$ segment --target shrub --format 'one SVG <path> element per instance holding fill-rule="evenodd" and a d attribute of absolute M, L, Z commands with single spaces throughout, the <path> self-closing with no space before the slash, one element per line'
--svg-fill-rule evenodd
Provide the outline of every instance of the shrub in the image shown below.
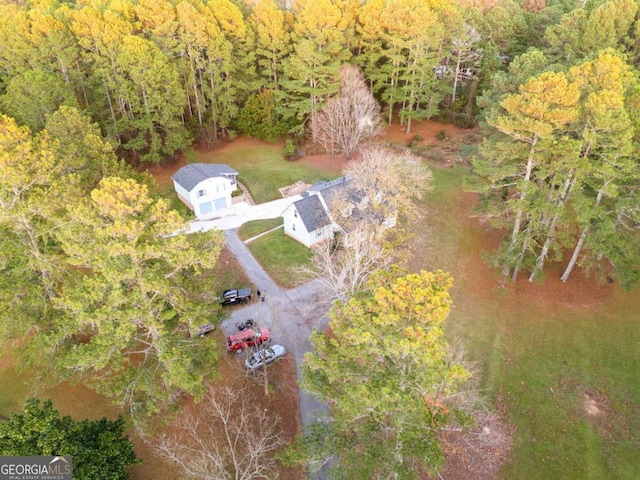
<path fill-rule="evenodd" d="M 441 130 L 437 133 L 436 138 L 439 140 L 443 141 L 449 138 L 449 137 L 446 131 L 445 130 Z"/>
<path fill-rule="evenodd" d="M 295 143 L 292 139 L 287 139 L 285 143 L 284 152 L 284 156 L 289 160 L 295 160 L 297 157 L 297 147 Z"/>

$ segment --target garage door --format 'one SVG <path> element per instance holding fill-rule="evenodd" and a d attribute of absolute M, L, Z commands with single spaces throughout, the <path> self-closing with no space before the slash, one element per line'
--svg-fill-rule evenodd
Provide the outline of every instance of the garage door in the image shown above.
<path fill-rule="evenodd" d="M 224 198 L 216 199 L 215 202 L 215 208 L 216 210 L 227 207 L 226 197 L 222 197 Z"/>
<path fill-rule="evenodd" d="M 212 212 L 213 208 L 212 207 L 212 203 L 213 202 L 209 201 L 200 204 L 200 213 L 202 214 L 206 214 Z"/>

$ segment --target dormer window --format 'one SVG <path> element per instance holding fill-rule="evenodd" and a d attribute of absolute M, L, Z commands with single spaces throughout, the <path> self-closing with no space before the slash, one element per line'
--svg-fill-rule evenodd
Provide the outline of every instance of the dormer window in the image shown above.
<path fill-rule="evenodd" d="M 202 190 L 198 190 L 198 194 L 197 192 L 198 198 L 203 197 L 206 195 L 206 192 L 203 188 Z"/>

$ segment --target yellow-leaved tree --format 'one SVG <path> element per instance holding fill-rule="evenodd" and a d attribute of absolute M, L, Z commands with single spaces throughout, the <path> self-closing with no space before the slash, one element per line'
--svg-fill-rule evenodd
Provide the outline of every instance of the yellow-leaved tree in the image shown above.
<path fill-rule="evenodd" d="M 449 293 L 452 283 L 451 277 L 443 271 L 402 274 L 393 268 L 379 273 L 371 279 L 369 290 L 345 302 L 336 302 L 330 312 L 330 333 L 314 332 L 311 338 L 315 353 L 306 353 L 303 365 L 303 387 L 328 404 L 331 410 L 331 423 L 319 423 L 308 438 L 313 452 L 319 456 L 338 455 L 340 472 L 347 478 L 409 478 L 419 470 L 432 471 L 442 465 L 443 455 L 436 435 L 441 428 L 465 417 L 451 400 L 470 375 L 463 366 L 452 361 L 444 336 L 444 322 L 452 305 Z"/>

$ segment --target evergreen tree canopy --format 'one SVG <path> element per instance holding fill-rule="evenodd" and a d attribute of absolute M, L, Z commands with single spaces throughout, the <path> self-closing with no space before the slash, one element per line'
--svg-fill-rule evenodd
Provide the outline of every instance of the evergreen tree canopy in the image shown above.
<path fill-rule="evenodd" d="M 0 422 L 0 455 L 13 456 L 72 456 L 73 478 L 80 480 L 126 480 L 130 478 L 127 467 L 141 462 L 134 453 L 134 446 L 127 436 L 123 436 L 125 427 L 124 421 L 121 417 L 114 421 L 103 418 L 97 421 L 85 420 L 77 421 L 68 416 L 62 417 L 49 400 L 42 403 L 38 400 L 31 398 L 26 401 L 24 413 L 11 415 L 7 421 Z"/>

